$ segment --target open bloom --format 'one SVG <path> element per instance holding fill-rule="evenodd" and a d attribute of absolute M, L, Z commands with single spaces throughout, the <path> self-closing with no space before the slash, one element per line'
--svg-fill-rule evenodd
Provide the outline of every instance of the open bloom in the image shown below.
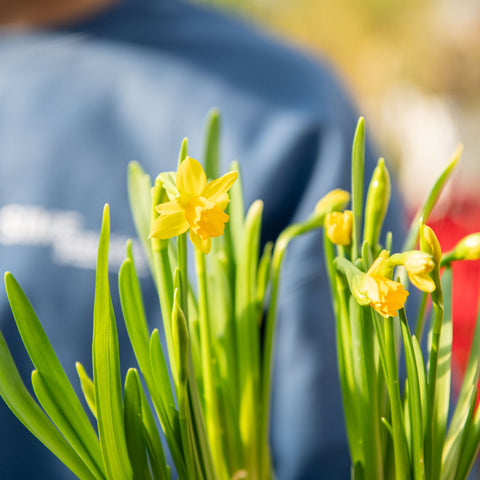
<path fill-rule="evenodd" d="M 399 283 L 387 278 L 383 272 L 387 272 L 390 268 L 387 264 L 388 252 L 384 250 L 372 265 L 366 274 L 360 270 L 349 261 L 344 258 L 339 257 L 335 260 L 336 268 L 345 275 L 347 280 L 352 294 L 360 305 L 369 305 L 379 313 L 386 318 L 390 316 L 394 317 L 398 314 L 398 310 L 403 307 L 409 292 Z"/>
<path fill-rule="evenodd" d="M 366 274 L 362 280 L 363 292 L 370 301 L 370 306 L 383 316 L 386 318 L 390 316 L 393 317 L 398 315 L 398 310 L 403 308 L 404 304 L 409 293 L 401 284 L 385 277 L 377 276 Z"/>
<path fill-rule="evenodd" d="M 403 308 L 406 299 L 409 294 L 402 284 L 389 279 L 382 275 L 381 272 L 386 272 L 391 269 L 386 265 L 388 257 L 388 252 L 383 250 L 362 279 L 362 286 L 364 295 L 368 298 L 370 306 L 386 318 L 390 316 L 393 317 L 398 315 L 398 310 Z"/>
<path fill-rule="evenodd" d="M 154 208 L 160 215 L 153 223 L 150 234 L 150 238 L 167 239 L 181 234 L 189 230 L 189 235 L 192 242 L 202 253 L 208 253 L 211 248 L 211 238 L 221 236 L 229 217 L 224 211 L 229 201 L 228 191 L 238 177 L 238 172 L 230 172 L 217 179 L 207 183 L 206 175 L 200 163 L 191 157 L 186 157 L 180 165 L 176 174 L 176 186 L 179 195 L 172 200 L 158 205 Z"/>
<path fill-rule="evenodd" d="M 353 214 L 349 209 L 344 212 L 332 212 L 326 215 L 325 220 L 326 235 L 332 243 L 339 245 L 347 245 L 351 244 L 353 220 Z"/>

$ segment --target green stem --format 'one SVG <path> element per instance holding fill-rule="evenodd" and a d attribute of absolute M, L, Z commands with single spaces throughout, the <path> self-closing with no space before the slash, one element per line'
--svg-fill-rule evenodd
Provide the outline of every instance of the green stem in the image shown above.
<path fill-rule="evenodd" d="M 208 437 L 210 440 L 212 455 L 217 471 L 223 471 L 226 467 L 222 464 L 224 463 L 221 439 L 221 431 L 222 425 L 219 424 L 217 402 L 215 387 L 213 366 L 215 360 L 213 356 L 212 337 L 210 326 L 208 313 L 209 309 L 207 285 L 206 264 L 204 254 L 195 248 L 195 259 L 198 283 L 199 322 L 200 328 L 201 356 L 204 384 L 203 386 L 204 396 L 204 402 L 205 420 Z"/>
<path fill-rule="evenodd" d="M 261 385 L 261 405 L 262 409 L 260 434 L 262 439 L 261 446 L 269 444 L 269 409 L 271 393 L 271 383 L 272 367 L 273 349 L 275 334 L 275 322 L 277 310 L 278 295 L 280 280 L 280 274 L 286 250 L 291 240 L 295 237 L 323 225 L 324 216 L 317 216 L 299 224 L 290 225 L 280 234 L 275 245 L 272 261 L 271 272 L 271 298 L 266 318 L 263 345 L 263 349 Z M 266 452 L 261 452 L 261 458 L 265 458 Z"/>
<path fill-rule="evenodd" d="M 408 451 L 406 441 L 405 427 L 403 418 L 402 403 L 400 394 L 397 361 L 395 333 L 394 329 L 393 318 L 386 318 L 384 324 L 386 361 L 387 371 L 385 375 L 390 399 L 394 450 L 396 479 L 407 480 L 412 476 L 408 465 Z"/>
<path fill-rule="evenodd" d="M 152 243 L 153 256 L 157 291 L 160 301 L 162 315 L 166 339 L 169 357 L 171 364 L 172 371 L 176 371 L 175 361 L 175 357 L 172 338 L 171 325 L 173 298 L 173 279 L 168 252 L 168 244 L 163 243 L 161 248 L 158 249 L 154 247 L 160 242 L 153 238 Z"/>

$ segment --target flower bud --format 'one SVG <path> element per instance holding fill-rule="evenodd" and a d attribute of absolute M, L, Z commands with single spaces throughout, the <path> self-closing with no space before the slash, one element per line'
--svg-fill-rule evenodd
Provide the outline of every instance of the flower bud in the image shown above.
<path fill-rule="evenodd" d="M 353 214 L 349 209 L 344 212 L 332 212 L 327 214 L 325 218 L 325 227 L 327 236 L 332 243 L 339 245 L 350 245 L 352 238 Z"/>
<path fill-rule="evenodd" d="M 364 239 L 370 246 L 375 247 L 378 242 L 382 225 L 385 217 L 390 199 L 391 189 L 390 177 L 383 158 L 380 158 L 373 173 L 368 190 L 365 211 Z"/>
<path fill-rule="evenodd" d="M 480 231 L 466 236 L 458 242 L 454 249 L 446 254 L 443 260 L 444 264 L 455 260 L 476 260 L 480 259 Z"/>
<path fill-rule="evenodd" d="M 415 250 L 392 255 L 388 261 L 393 265 L 404 265 L 411 283 L 421 291 L 432 293 L 436 288 L 436 284 L 430 275 L 430 273 L 435 269 L 436 265 L 431 255 L 423 251 Z"/>
<path fill-rule="evenodd" d="M 319 202 L 315 205 L 315 214 L 324 215 L 333 211 L 343 210 L 350 201 L 350 195 L 347 191 L 340 189 L 334 189 L 321 198 Z"/>
<path fill-rule="evenodd" d="M 437 268 L 439 268 L 440 263 L 442 255 L 440 245 L 438 240 L 434 232 L 431 228 L 426 225 L 422 224 L 420 227 L 420 246 L 422 251 L 427 253 L 431 255 L 434 262 Z"/>

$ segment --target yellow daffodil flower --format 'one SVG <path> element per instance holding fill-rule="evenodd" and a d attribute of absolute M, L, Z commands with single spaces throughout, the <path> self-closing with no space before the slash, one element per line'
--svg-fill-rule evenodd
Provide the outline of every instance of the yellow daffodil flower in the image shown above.
<path fill-rule="evenodd" d="M 331 242 L 337 245 L 348 245 L 351 243 L 353 222 L 353 214 L 349 209 L 344 212 L 332 212 L 326 215 L 325 220 L 325 227 L 327 236 Z"/>
<path fill-rule="evenodd" d="M 389 279 L 384 275 L 390 275 L 394 268 L 388 264 L 388 252 L 383 250 L 362 279 L 362 286 L 364 295 L 369 299 L 371 307 L 386 318 L 390 316 L 393 317 L 398 315 L 398 310 L 403 308 L 406 299 L 409 294 L 402 284 Z"/>
<path fill-rule="evenodd" d="M 398 310 L 403 308 L 404 304 L 409 293 L 401 284 L 390 279 L 385 276 L 389 274 L 388 271 L 394 269 L 387 264 L 388 252 L 383 250 L 367 272 L 365 273 L 360 270 L 349 261 L 344 258 L 339 257 L 335 259 L 336 268 L 344 274 L 348 282 L 352 294 L 360 305 L 369 305 L 384 317 L 394 316 L 398 315 Z"/>
<path fill-rule="evenodd" d="M 158 205 L 154 208 L 160 215 L 152 224 L 150 238 L 167 239 L 185 233 L 188 229 L 191 241 L 199 250 L 206 254 L 211 250 L 211 238 L 221 236 L 229 217 L 224 211 L 229 201 L 228 191 L 239 176 L 237 172 L 230 172 L 217 179 L 207 183 L 206 175 L 200 163 L 188 155 L 178 168 L 176 175 L 176 187 L 178 191 L 178 196 L 170 201 Z"/>
<path fill-rule="evenodd" d="M 407 290 L 399 283 L 381 276 L 374 276 L 367 274 L 362 278 L 362 284 L 365 294 L 370 301 L 370 306 L 384 317 L 393 317 L 398 315 L 398 310 L 403 308 L 406 299 L 409 294 Z"/>

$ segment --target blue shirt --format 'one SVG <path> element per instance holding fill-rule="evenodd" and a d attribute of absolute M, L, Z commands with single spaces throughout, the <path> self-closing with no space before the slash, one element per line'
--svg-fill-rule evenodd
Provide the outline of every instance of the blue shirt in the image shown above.
<path fill-rule="evenodd" d="M 223 172 L 232 160 L 239 160 L 243 172 L 246 205 L 260 197 L 264 202 L 263 240 L 274 239 L 287 224 L 307 218 L 319 198 L 334 187 L 349 188 L 350 152 L 357 115 L 342 87 L 328 66 L 292 50 L 258 32 L 255 28 L 223 15 L 177 0 L 124 0 L 108 10 L 82 22 L 46 31 L 0 33 L 0 271 L 11 270 L 30 298 L 73 384 L 77 385 L 74 363 L 78 359 L 91 372 L 91 341 L 95 256 L 103 203 L 111 204 L 112 228 L 112 289 L 115 293 L 115 272 L 123 258 L 124 240 L 134 234 L 126 193 L 126 166 L 131 159 L 138 160 L 153 178 L 161 171 L 175 169 L 181 138 L 188 136 L 190 155 L 201 160 L 204 118 L 213 105 L 221 109 L 223 119 L 221 153 Z M 335 352 L 335 331 L 323 261 L 321 233 L 315 232 L 293 242 L 287 254 L 281 287 L 276 350 L 271 432 L 274 459 L 279 480 L 350 478 L 350 463 L 345 435 Z M 4 479 L 68 479 L 74 476 L 14 418 L 2 402 L 0 409 L 0 477 Z M 28 385 L 31 366 L 19 340 L 4 291 L 0 293 L 0 326 Z M 152 283 L 147 278 L 144 287 L 151 328 L 161 325 Z M 134 364 L 120 314 L 118 320 L 124 370 Z M 367 173 L 373 170 L 372 158 L 368 155 Z M 389 227 L 397 231 L 396 218 Z M 395 202 L 390 211 L 399 211 Z"/>

